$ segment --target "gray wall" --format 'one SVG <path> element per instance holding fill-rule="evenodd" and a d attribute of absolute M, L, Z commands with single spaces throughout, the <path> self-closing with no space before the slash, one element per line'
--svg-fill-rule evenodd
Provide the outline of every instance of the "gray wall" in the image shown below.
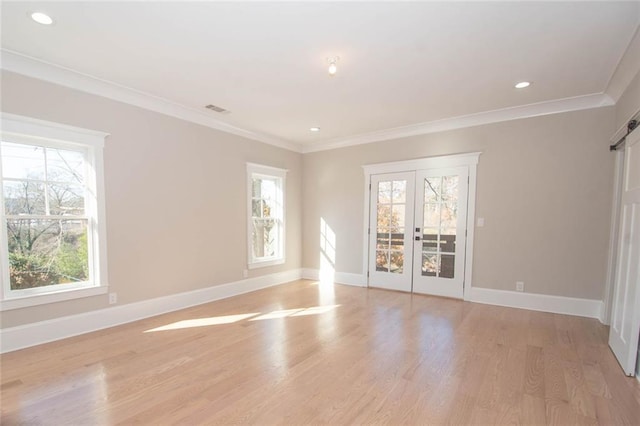
<path fill-rule="evenodd" d="M 286 264 L 278 266 L 251 270 L 249 277 L 298 268 L 301 264 L 300 228 L 301 155 L 296 153 L 121 103 L 8 72 L 2 72 L 2 111 L 109 133 L 104 149 L 109 279 L 110 291 L 117 292 L 119 303 L 124 304 L 240 280 L 247 260 L 246 191 L 246 161 L 288 169 L 286 196 L 287 219 Z M 92 297 L 2 312 L 0 320 L 4 328 L 108 307 L 108 295 Z"/>
<path fill-rule="evenodd" d="M 246 265 L 245 163 L 249 161 L 289 169 L 287 180 L 287 261 L 284 265 L 250 271 L 250 277 L 302 267 L 319 268 L 319 224 L 322 217 L 335 232 L 337 238 L 336 271 L 362 274 L 363 206 L 364 176 L 361 165 L 482 150 L 478 171 L 476 217 L 485 217 L 485 227 L 476 229 L 473 286 L 514 290 L 515 281 L 524 281 L 527 292 L 602 300 L 605 277 L 614 160 L 606 148 L 613 132 L 638 104 L 640 81 L 638 75 L 617 106 L 512 121 L 302 155 L 89 94 L 7 72 L 2 72 L 2 111 L 111 133 L 105 147 L 105 167 L 110 291 L 117 292 L 123 304 L 239 280 Z M 0 313 L 3 328 L 109 307 L 106 295 Z"/>
<path fill-rule="evenodd" d="M 476 229 L 472 282 L 474 286 L 515 291 L 515 281 L 524 281 L 526 292 L 602 300 L 606 273 L 614 158 L 608 151 L 608 142 L 614 130 L 614 107 L 595 109 L 512 121 L 308 154 L 303 156 L 303 268 L 319 268 L 319 224 L 322 217 L 336 234 L 336 272 L 362 273 L 364 176 L 361 165 L 464 152 L 482 151 L 478 167 L 476 217 L 485 217 L 485 227 Z"/>
<path fill-rule="evenodd" d="M 638 72 L 616 104 L 616 130 L 622 126 L 626 126 L 628 121 L 640 108 L 640 72 Z"/>

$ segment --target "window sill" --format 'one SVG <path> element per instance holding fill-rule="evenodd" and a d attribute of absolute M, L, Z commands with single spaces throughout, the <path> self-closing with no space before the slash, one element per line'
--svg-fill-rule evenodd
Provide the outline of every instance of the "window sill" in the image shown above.
<path fill-rule="evenodd" d="M 52 293 L 19 297 L 20 298 L 7 299 L 0 301 L 0 311 L 4 311 L 34 306 L 87 297 L 105 294 L 109 291 L 106 286 L 101 286 L 99 287 L 94 287 L 77 289 L 65 290 Z"/>
<path fill-rule="evenodd" d="M 278 265 L 286 263 L 284 258 L 279 258 L 281 259 L 274 259 L 262 261 L 258 261 L 248 264 L 248 269 L 255 269 L 263 267 Z"/>

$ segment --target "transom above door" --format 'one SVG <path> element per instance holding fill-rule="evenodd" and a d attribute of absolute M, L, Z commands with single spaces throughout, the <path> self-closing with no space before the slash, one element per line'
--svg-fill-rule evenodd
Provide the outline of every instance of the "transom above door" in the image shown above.
<path fill-rule="evenodd" d="M 466 278 L 471 272 L 471 252 L 473 233 L 473 206 L 475 198 L 475 168 L 480 153 L 445 156 L 404 162 L 365 166 L 368 184 L 367 191 L 367 223 L 366 264 L 369 286 L 404 291 L 458 298 L 463 298 Z M 408 168 L 419 166 L 416 170 L 386 173 L 395 169 Z"/>

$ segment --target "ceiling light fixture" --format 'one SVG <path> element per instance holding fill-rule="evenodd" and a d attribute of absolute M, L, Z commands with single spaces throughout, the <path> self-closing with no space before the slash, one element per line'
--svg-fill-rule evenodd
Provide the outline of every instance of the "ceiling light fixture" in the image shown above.
<path fill-rule="evenodd" d="M 312 132 L 318 132 L 320 131 L 320 127 L 311 127 L 309 130 Z"/>
<path fill-rule="evenodd" d="M 32 19 L 33 20 L 38 23 L 44 25 L 50 25 L 53 23 L 53 19 L 48 15 L 42 12 L 35 12 L 30 15 Z"/>
<path fill-rule="evenodd" d="M 334 76 L 336 74 L 337 70 L 337 62 L 340 58 L 337 56 L 333 57 L 331 57 L 327 58 L 328 64 L 329 62 L 328 72 L 330 76 Z"/>
<path fill-rule="evenodd" d="M 520 89 L 528 87 L 531 83 L 527 81 L 523 81 L 518 83 L 515 85 L 515 88 Z"/>

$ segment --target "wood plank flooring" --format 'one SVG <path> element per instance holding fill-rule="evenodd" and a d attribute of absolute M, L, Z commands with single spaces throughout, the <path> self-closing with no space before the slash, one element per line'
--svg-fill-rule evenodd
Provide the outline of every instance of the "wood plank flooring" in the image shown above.
<path fill-rule="evenodd" d="M 607 329 L 596 320 L 463 302 L 454 300 L 380 290 L 344 286 L 326 287 L 310 281 L 300 281 L 1 356 L 1 421 L 2 425 L 229 424 L 413 424 L 640 425 L 640 385 L 636 379 L 625 377 L 607 345 Z"/>

